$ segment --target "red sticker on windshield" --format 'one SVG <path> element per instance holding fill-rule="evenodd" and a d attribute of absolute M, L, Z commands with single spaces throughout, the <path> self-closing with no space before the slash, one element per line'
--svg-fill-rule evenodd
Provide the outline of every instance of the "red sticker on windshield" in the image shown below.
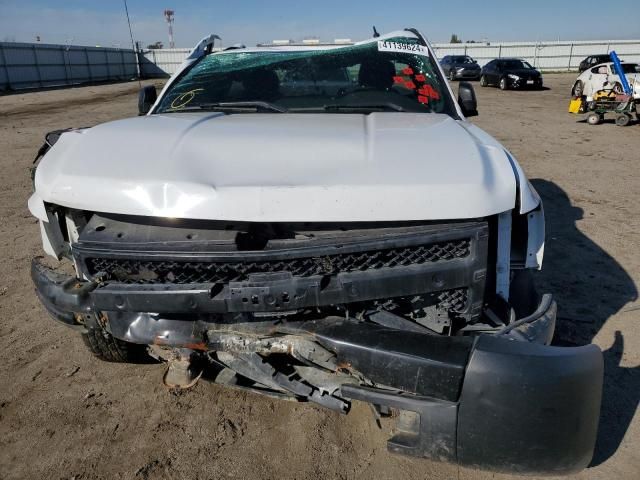
<path fill-rule="evenodd" d="M 408 89 L 415 90 L 416 88 L 416 86 L 413 81 L 409 80 L 405 82 L 404 86 Z"/>
<path fill-rule="evenodd" d="M 419 95 L 418 98 L 418 100 L 420 103 L 427 104 L 429 103 L 429 101 L 428 97 L 421 95 Z"/>
<path fill-rule="evenodd" d="M 402 70 L 402 72 L 403 74 L 408 75 L 412 75 L 414 72 L 412 68 L 411 67 L 407 67 Z"/>
<path fill-rule="evenodd" d="M 425 75 L 421 74 L 419 74 L 415 76 L 415 80 L 419 82 L 425 82 L 426 80 L 426 79 Z"/>
<path fill-rule="evenodd" d="M 393 77 L 394 83 L 404 83 L 404 77 L 400 76 L 395 76 Z"/>
<path fill-rule="evenodd" d="M 419 94 L 436 100 L 440 99 L 440 96 L 438 92 L 434 90 L 432 86 L 430 85 L 423 85 L 418 91 Z"/>

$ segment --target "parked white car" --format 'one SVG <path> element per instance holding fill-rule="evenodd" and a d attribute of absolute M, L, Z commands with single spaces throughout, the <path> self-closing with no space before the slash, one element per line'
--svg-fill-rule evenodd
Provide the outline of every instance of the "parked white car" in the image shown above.
<path fill-rule="evenodd" d="M 572 89 L 572 96 L 581 96 L 592 97 L 597 91 L 605 89 L 611 89 L 617 93 L 623 93 L 622 85 L 619 77 L 615 71 L 613 61 L 595 66 L 584 71 L 576 80 Z M 632 89 L 636 82 L 640 82 L 640 65 L 635 63 L 625 63 L 621 66 Z M 637 87 L 634 95 L 640 95 Z"/>
<path fill-rule="evenodd" d="M 454 462 L 478 468 L 553 475 L 577 471 L 589 465 L 596 439 L 603 377 L 603 356 L 596 345 L 567 348 L 551 346 L 557 307 L 550 294 L 537 295 L 531 272 L 541 267 L 544 245 L 544 216 L 541 200 L 513 156 L 499 142 L 466 119 L 477 112 L 473 86 L 461 81 L 456 99 L 427 39 L 411 28 L 346 46 L 285 46 L 229 49 L 213 53 L 211 37 L 199 44 L 157 97 L 153 85 L 141 90 L 139 116 L 87 128 L 50 133 L 40 152 L 29 209 L 40 222 L 44 251 L 76 270 L 67 274 L 35 258 L 31 272 L 39 299 L 54 318 L 80 332 L 94 355 L 110 361 L 129 361 L 148 354 L 167 362 L 166 385 L 190 388 L 208 364 L 208 377 L 218 383 L 279 398 L 311 402 L 347 414 L 354 399 L 370 403 L 377 415 L 397 416 L 398 432 L 387 444 L 393 452 Z"/>

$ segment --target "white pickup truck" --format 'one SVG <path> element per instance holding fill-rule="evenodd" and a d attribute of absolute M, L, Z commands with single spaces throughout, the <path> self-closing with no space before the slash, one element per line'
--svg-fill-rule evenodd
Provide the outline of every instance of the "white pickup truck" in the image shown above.
<path fill-rule="evenodd" d="M 346 414 L 355 400 L 371 403 L 377 416 L 394 415 L 398 429 L 387 445 L 395 452 L 493 470 L 551 474 L 569 473 L 587 467 L 593 452 L 599 415 L 603 368 L 601 352 L 595 345 L 572 348 L 551 347 L 557 308 L 550 294 L 537 295 L 530 273 L 541 267 L 544 243 L 544 216 L 541 201 L 511 153 L 466 118 L 478 112 L 472 85 L 462 82 L 456 99 L 428 42 L 418 31 L 408 28 L 351 45 L 234 48 L 212 53 L 213 36 L 201 41 L 158 96 L 154 87 L 144 87 L 139 98 L 140 116 L 86 128 L 51 132 L 40 152 L 29 210 L 39 220 L 45 253 L 74 267 L 73 275 L 34 259 L 31 270 L 37 294 L 52 317 L 79 331 L 94 354 L 108 361 L 131 361 L 147 354 L 167 362 L 166 384 L 185 388 L 197 381 L 204 364 L 216 382 L 272 396 L 312 402 Z"/>

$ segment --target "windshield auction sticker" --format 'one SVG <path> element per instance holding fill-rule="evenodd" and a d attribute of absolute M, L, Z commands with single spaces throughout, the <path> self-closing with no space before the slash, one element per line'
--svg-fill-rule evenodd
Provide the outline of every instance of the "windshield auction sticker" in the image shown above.
<path fill-rule="evenodd" d="M 409 43 L 385 40 L 381 41 L 378 41 L 378 51 L 385 52 L 396 52 L 429 56 L 429 53 L 427 48 L 423 46 L 416 43 Z"/>

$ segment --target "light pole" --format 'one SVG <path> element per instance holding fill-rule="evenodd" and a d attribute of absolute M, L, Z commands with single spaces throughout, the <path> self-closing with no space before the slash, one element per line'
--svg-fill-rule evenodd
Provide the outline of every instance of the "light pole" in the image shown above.
<path fill-rule="evenodd" d="M 168 26 L 169 36 L 169 48 L 175 48 L 175 45 L 173 35 L 173 30 L 174 16 L 175 12 L 173 10 L 169 9 L 165 9 L 164 11 L 164 15 Z"/>

